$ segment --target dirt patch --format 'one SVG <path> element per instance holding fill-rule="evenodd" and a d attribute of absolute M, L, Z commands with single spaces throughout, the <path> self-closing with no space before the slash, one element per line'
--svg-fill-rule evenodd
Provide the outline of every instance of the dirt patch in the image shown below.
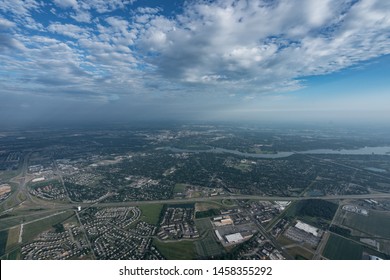
<path fill-rule="evenodd" d="M 4 185 L 0 185 L 0 196 L 4 195 L 10 192 L 11 192 L 11 186 L 10 186 L 6 184 L 2 184 Z"/>

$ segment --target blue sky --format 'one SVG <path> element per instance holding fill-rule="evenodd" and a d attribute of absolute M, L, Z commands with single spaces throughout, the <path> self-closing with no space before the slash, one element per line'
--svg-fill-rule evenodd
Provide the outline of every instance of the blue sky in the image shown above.
<path fill-rule="evenodd" d="M 207 1 L 75 0 L 0 0 L 0 123 L 16 121 L 28 124 L 45 120 L 73 121 L 110 120 L 120 121 L 164 119 L 227 120 L 315 120 L 334 121 L 338 119 L 358 120 L 363 119 L 390 120 L 389 82 L 387 78 L 390 69 L 390 2 L 378 0 L 278 0 L 263 0 L 242 1 L 234 0 Z"/>

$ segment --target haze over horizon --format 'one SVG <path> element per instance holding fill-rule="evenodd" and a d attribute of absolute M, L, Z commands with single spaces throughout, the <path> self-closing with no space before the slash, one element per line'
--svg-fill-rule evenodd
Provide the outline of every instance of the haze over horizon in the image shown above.
<path fill-rule="evenodd" d="M 390 119 L 390 82 L 388 78 L 390 71 L 390 2 L 377 0 L 275 1 L 267 0 L 240 1 L 236 0 L 196 1 L 96 0 L 0 0 L 0 125 L 72 122 L 180 120 L 218 121 L 319 121 L 323 122 L 388 123 Z"/>

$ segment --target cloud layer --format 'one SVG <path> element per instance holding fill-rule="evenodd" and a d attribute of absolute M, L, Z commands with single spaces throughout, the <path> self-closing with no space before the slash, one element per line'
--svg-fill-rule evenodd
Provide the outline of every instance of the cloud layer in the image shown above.
<path fill-rule="evenodd" d="M 390 1 L 372 0 L 301 0 L 292 1 L 248 0 L 187 1 L 178 9 L 173 10 L 164 5 L 164 0 L 159 6 L 149 7 L 147 1 L 121 0 L 56 0 L 50 1 L 26 0 L 0 0 L 0 82 L 2 86 L 0 94 L 26 94 L 44 96 L 59 96 L 71 99 L 87 99 L 99 102 L 110 102 L 129 95 L 154 95 L 176 97 L 184 95 L 208 94 L 222 96 L 237 95 L 241 96 L 295 90 L 304 86 L 305 77 L 333 73 L 364 61 L 390 53 Z"/>

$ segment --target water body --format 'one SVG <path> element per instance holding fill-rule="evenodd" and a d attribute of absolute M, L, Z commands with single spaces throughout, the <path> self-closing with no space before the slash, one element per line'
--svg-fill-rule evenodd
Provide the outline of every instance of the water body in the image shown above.
<path fill-rule="evenodd" d="M 299 152 L 297 153 L 310 154 L 333 154 L 354 155 L 368 155 L 372 154 L 379 155 L 389 155 L 390 153 L 390 146 L 384 146 L 382 147 L 366 147 L 355 149 L 342 149 L 338 150 L 324 149 L 309 150 L 307 151 Z"/>
<path fill-rule="evenodd" d="M 387 170 L 373 167 L 366 167 L 368 168 L 363 168 L 370 171 L 383 173 L 387 172 Z"/>
<path fill-rule="evenodd" d="M 221 148 L 214 148 L 202 150 L 183 149 L 171 147 L 163 147 L 159 149 L 169 150 L 176 153 L 180 153 L 184 152 L 189 153 L 200 153 L 204 152 L 211 153 L 228 153 L 244 157 L 261 158 L 266 158 L 270 159 L 275 158 L 285 158 L 290 156 L 294 154 L 330 154 L 353 155 L 369 155 L 373 154 L 378 155 L 390 155 L 390 146 L 386 146 L 382 147 L 366 147 L 355 149 L 349 149 L 351 150 L 343 149 L 338 150 L 326 149 L 319 149 L 303 151 L 295 152 L 278 152 L 274 154 L 266 154 L 246 153 L 238 151 Z"/>

